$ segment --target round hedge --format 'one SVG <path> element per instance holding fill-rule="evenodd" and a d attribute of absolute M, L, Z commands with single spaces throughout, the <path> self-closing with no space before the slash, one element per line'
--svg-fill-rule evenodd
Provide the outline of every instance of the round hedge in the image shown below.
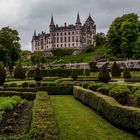
<path fill-rule="evenodd" d="M 6 71 L 3 64 L 0 62 L 0 85 L 3 85 L 4 82 L 6 77 Z"/>
<path fill-rule="evenodd" d="M 42 74 L 39 67 L 38 67 L 35 69 L 34 76 L 35 81 L 41 81 L 43 79 Z"/>

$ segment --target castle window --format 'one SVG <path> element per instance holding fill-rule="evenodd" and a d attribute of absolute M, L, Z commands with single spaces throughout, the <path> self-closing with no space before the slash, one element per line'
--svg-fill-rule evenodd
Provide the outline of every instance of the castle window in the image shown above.
<path fill-rule="evenodd" d="M 72 36 L 72 42 L 74 42 L 74 36 Z"/>
<path fill-rule="evenodd" d="M 65 46 L 66 48 L 66 43 Z"/>
<path fill-rule="evenodd" d="M 70 35 L 70 32 L 68 32 L 68 35 Z"/>
<path fill-rule="evenodd" d="M 66 38 L 65 36 L 64 41 L 67 42 L 67 37 Z"/>
<path fill-rule="evenodd" d="M 68 40 L 70 43 L 70 37 L 69 35 Z"/>
<path fill-rule="evenodd" d="M 63 34 L 64 33 L 61 33 L 61 37 Z"/>
<path fill-rule="evenodd" d="M 59 47 L 59 44 L 57 44 L 57 47 Z"/>
<path fill-rule="evenodd" d="M 66 36 L 66 31 L 65 34 Z"/>
<path fill-rule="evenodd" d="M 74 32 L 71 33 L 74 35 Z"/>
<path fill-rule="evenodd" d="M 67 45 L 70 47 L 70 44 Z"/>
<path fill-rule="evenodd" d="M 61 44 L 61 47 L 63 47 L 63 44 Z"/>
<path fill-rule="evenodd" d="M 59 37 L 57 37 L 57 44 L 59 41 Z"/>
<path fill-rule="evenodd" d="M 61 37 L 61 44 L 63 41 L 63 37 Z"/>
<path fill-rule="evenodd" d="M 57 36 L 59 36 L 59 33 L 57 33 Z"/>
<path fill-rule="evenodd" d="M 74 43 L 71 45 L 74 46 Z"/>

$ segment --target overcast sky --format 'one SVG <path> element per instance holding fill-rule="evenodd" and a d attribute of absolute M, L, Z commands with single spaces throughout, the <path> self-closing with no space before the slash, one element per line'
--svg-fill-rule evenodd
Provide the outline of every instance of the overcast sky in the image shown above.
<path fill-rule="evenodd" d="M 57 0 L 4 0 L 0 0 L 0 28 L 7 26 L 9 26 L 17 30 L 21 39 L 21 43 L 22 49 L 27 50 L 31 50 L 31 39 L 34 31 L 35 29 L 38 33 L 43 31 L 48 32 L 50 21 L 51 14 L 53 14 L 55 24 L 62 25 L 64 25 L 64 22 L 67 22 L 67 24 L 75 24 L 77 13 L 79 11 L 82 24 L 85 21 L 89 14 L 90 13 L 97 26 L 97 32 L 107 32 L 109 27 L 111 23 L 115 18 L 124 14 L 127 13 L 135 12 L 136 13 L 140 16 L 140 0 Z"/>

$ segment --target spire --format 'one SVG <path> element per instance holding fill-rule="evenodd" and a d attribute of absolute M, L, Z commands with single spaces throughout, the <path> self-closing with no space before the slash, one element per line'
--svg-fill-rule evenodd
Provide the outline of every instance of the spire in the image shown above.
<path fill-rule="evenodd" d="M 76 24 L 81 24 L 80 19 L 79 13 L 78 11 L 77 17 Z"/>
<path fill-rule="evenodd" d="M 50 25 L 54 25 L 53 15 L 51 15 L 51 21 Z"/>
<path fill-rule="evenodd" d="M 34 36 L 36 36 L 36 30 L 34 30 Z"/>

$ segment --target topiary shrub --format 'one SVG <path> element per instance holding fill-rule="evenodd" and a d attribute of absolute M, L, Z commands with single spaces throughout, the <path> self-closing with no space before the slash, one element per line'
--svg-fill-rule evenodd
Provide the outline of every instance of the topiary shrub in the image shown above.
<path fill-rule="evenodd" d="M 98 71 L 98 69 L 96 65 L 97 65 L 97 62 L 95 61 L 91 61 L 93 62 L 89 62 L 90 70 L 91 72 Z"/>
<path fill-rule="evenodd" d="M 121 75 L 121 70 L 119 66 L 116 62 L 114 62 L 111 69 L 111 73 L 112 77 L 120 77 Z"/>
<path fill-rule="evenodd" d="M 16 66 L 14 73 L 14 78 L 19 79 L 25 79 L 25 72 L 23 68 L 22 67 L 21 63 L 19 62 Z"/>
<path fill-rule="evenodd" d="M 105 82 L 106 84 L 110 79 L 110 77 L 108 69 L 108 64 L 107 63 L 103 65 L 99 72 L 98 78 L 101 82 Z"/>
<path fill-rule="evenodd" d="M 130 94 L 130 93 L 129 89 L 125 86 L 118 86 L 120 85 L 114 87 L 110 90 L 109 95 L 111 96 L 115 99 L 120 103 L 122 104 L 126 104 L 128 98 L 128 94 Z"/>
<path fill-rule="evenodd" d="M 123 77 L 126 78 L 131 78 L 131 74 L 129 70 L 126 66 L 124 66 L 123 73 Z"/>
<path fill-rule="evenodd" d="M 139 105 L 140 107 L 140 89 L 139 89 L 135 91 L 134 94 L 134 98 L 138 106 Z"/>
<path fill-rule="evenodd" d="M 35 69 L 34 76 L 35 81 L 41 81 L 43 79 L 42 74 L 39 67 L 38 67 Z"/>
<path fill-rule="evenodd" d="M 6 71 L 3 64 L 0 62 L 0 85 L 3 85 L 4 82 L 6 77 Z"/>

